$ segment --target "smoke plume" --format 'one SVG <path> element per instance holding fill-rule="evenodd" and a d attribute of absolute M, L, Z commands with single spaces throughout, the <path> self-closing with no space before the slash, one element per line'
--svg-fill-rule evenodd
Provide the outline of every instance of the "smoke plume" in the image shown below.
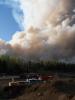
<path fill-rule="evenodd" d="M 15 13 L 16 9 L 13 5 L 12 8 L 13 16 L 18 23 L 19 25 L 23 30 L 22 32 L 17 32 L 13 35 L 11 40 L 7 42 L 7 43 L 2 40 L 0 40 L 0 54 L 7 54 L 19 56 L 29 60 L 30 59 L 38 59 L 42 60 L 57 59 L 70 59 L 75 57 L 75 1 L 73 0 L 36 0 L 38 1 L 32 0 L 14 0 L 14 5 L 16 1 L 18 10 L 22 12 L 16 12 L 16 15 Z"/>

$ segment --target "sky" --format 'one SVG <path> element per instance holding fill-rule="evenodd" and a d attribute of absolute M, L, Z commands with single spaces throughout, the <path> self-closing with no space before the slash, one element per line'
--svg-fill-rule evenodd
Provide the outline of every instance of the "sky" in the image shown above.
<path fill-rule="evenodd" d="M 9 5 L 0 5 L 0 38 L 4 40 L 9 41 L 14 33 L 17 31 L 21 31 L 21 29 L 18 24 L 13 17 L 12 12 L 12 8 L 9 7 Z"/>
<path fill-rule="evenodd" d="M 36 60 L 34 59 L 46 60 L 55 59 L 62 60 L 69 59 L 69 61 L 75 61 L 75 0 L 0 0 L 0 38 L 3 38 L 1 39 L 0 40 L 0 55 L 5 55 L 5 54 L 18 56 L 20 57 L 24 57 L 24 59 L 31 59 Z M 4 41 L 5 40 L 7 41 Z"/>

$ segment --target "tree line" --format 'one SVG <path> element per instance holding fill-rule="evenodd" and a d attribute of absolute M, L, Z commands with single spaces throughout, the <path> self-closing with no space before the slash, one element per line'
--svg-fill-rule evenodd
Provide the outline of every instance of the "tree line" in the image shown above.
<path fill-rule="evenodd" d="M 35 61 L 37 62 L 33 61 L 26 61 L 22 59 L 16 57 L 6 56 L 0 56 L 0 74 L 4 73 L 9 74 L 15 74 L 13 75 L 19 74 L 28 73 L 32 72 L 45 73 L 52 71 L 53 72 L 70 72 L 75 73 L 75 64 L 69 63 L 64 63 L 56 61 Z"/>

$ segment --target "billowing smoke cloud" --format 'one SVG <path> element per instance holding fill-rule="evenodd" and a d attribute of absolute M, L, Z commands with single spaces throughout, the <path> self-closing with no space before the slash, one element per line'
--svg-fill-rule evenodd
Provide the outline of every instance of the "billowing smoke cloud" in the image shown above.
<path fill-rule="evenodd" d="M 0 54 L 7 54 L 19 56 L 23 57 L 26 59 L 62 59 L 66 59 L 75 58 L 75 21 L 75 1 L 73 0 L 36 0 L 38 1 L 32 0 L 12 0 L 17 3 L 18 12 L 17 9 L 14 7 L 16 6 L 12 6 L 12 13 L 15 19 L 18 22 L 19 26 L 24 30 L 21 32 L 17 32 L 13 35 L 11 40 L 7 42 L 7 43 L 2 40 L 0 40 Z M 14 13 L 15 12 L 17 13 Z"/>

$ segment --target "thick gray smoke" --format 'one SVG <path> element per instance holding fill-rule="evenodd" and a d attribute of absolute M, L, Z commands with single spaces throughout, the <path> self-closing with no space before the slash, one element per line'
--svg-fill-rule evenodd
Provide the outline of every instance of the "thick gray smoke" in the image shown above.
<path fill-rule="evenodd" d="M 32 0 L 16 0 L 16 3 L 18 3 L 18 7 L 22 13 L 19 17 L 17 15 L 15 19 L 24 31 L 22 32 L 17 32 L 13 35 L 11 40 L 7 42 L 7 43 L 2 40 L 0 40 L 0 54 L 7 54 L 19 56 L 29 60 L 30 59 L 41 59 L 45 60 L 54 59 L 70 59 L 75 57 L 75 0 L 36 0 L 38 1 Z M 16 9 L 14 7 L 14 5 L 12 9 Z M 15 13 L 12 14 L 15 16 Z M 14 1 L 15 3 L 15 0 Z"/>

